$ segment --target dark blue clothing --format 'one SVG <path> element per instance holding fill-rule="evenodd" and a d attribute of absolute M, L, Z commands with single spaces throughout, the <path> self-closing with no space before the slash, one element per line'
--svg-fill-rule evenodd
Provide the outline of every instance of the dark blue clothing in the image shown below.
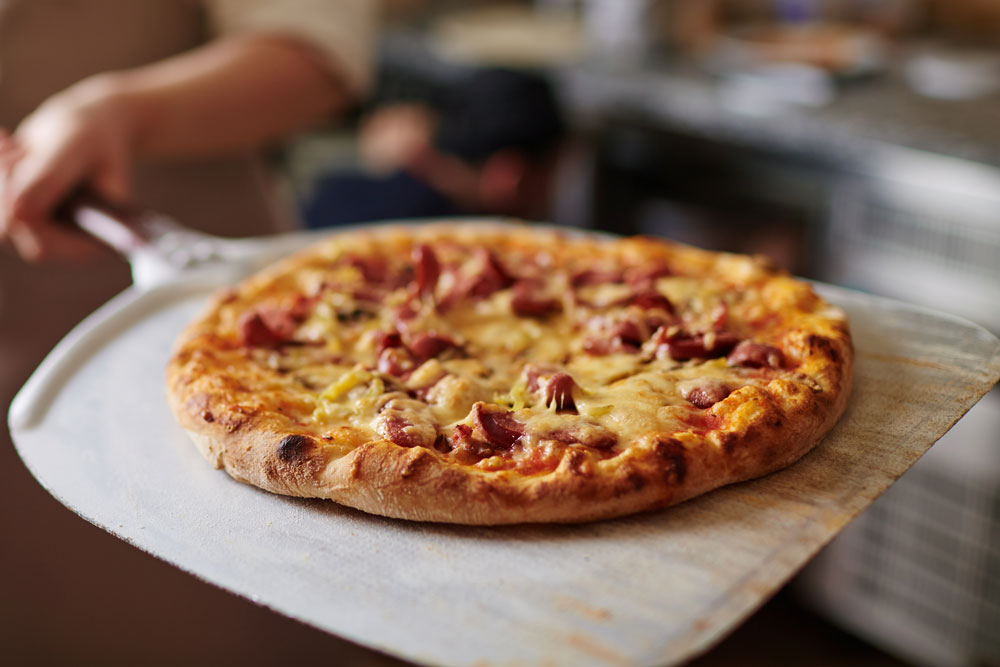
<path fill-rule="evenodd" d="M 404 171 L 398 171 L 387 177 L 381 178 L 354 172 L 337 173 L 321 177 L 316 184 L 311 198 L 304 202 L 302 211 L 305 224 L 310 228 L 318 228 L 364 222 L 414 218 L 457 216 L 462 213 L 451 201 L 429 186 Z"/>

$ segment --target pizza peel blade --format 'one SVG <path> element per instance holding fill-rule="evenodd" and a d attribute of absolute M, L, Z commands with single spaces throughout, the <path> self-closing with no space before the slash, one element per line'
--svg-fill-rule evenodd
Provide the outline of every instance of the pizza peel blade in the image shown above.
<path fill-rule="evenodd" d="M 788 469 L 753 482 L 733 486 L 665 511 L 578 526 L 513 526 L 494 529 L 416 524 L 373 517 L 327 503 L 279 497 L 240 484 L 206 465 L 169 414 L 162 397 L 162 371 L 172 340 L 212 291 L 196 280 L 179 279 L 127 290 L 81 324 L 53 352 L 12 405 L 11 432 L 20 455 L 42 486 L 75 513 L 130 543 L 208 581 L 315 627 L 411 660 L 435 664 L 675 664 L 707 649 L 756 609 L 829 540 L 923 454 L 1000 376 L 1000 341 L 979 327 L 952 317 L 836 288 L 820 287 L 825 297 L 849 311 L 858 351 L 857 384 L 845 417 L 816 451 Z M 14 413 L 19 404 L 41 403 L 33 420 L 15 424 Z M 37 381 L 48 386 L 41 394 L 28 389 Z"/>

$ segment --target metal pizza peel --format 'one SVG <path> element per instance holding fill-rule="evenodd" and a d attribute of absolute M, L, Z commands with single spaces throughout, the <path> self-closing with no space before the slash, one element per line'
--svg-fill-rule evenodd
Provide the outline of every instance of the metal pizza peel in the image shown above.
<path fill-rule="evenodd" d="M 406 522 L 371 516 L 329 502 L 277 496 L 237 482 L 206 464 L 172 417 L 164 401 L 163 372 L 175 337 L 205 304 L 212 291 L 265 261 L 310 242 L 316 235 L 290 235 L 251 241 L 224 241 L 174 227 L 168 244 L 162 228 L 119 243 L 131 259 L 137 283 L 87 318 L 53 350 L 10 405 L 9 424 L 18 453 L 41 484 L 72 511 L 135 546 L 219 586 L 323 630 L 412 661 L 442 665 L 544 663 L 592 665 L 676 664 L 707 650 L 758 608 L 849 522 L 897 479 L 1000 378 L 1000 341 L 981 327 L 952 316 L 831 286 L 818 286 L 823 296 L 848 311 L 857 350 L 855 387 L 843 419 L 814 451 L 790 468 L 752 482 L 730 486 L 667 510 L 589 524 L 468 527 Z M 172 243 L 179 250 L 173 260 L 161 256 Z M 111 215 L 98 209 L 91 222 Z"/>

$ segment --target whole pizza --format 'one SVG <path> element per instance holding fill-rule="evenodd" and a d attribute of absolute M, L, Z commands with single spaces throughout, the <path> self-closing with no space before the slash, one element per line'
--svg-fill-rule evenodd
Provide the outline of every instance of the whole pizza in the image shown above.
<path fill-rule="evenodd" d="M 819 298 L 810 285 L 792 278 L 762 258 L 710 252 L 651 238 L 618 239 L 521 225 L 453 222 L 420 226 L 386 226 L 337 234 L 218 295 L 203 316 L 184 330 L 167 370 L 168 396 L 175 415 L 209 461 L 238 480 L 281 494 L 328 499 L 375 514 L 408 519 L 473 524 L 586 521 L 667 506 L 727 484 L 758 477 L 793 463 L 821 440 L 843 412 L 851 383 L 853 352 L 844 313 Z"/>

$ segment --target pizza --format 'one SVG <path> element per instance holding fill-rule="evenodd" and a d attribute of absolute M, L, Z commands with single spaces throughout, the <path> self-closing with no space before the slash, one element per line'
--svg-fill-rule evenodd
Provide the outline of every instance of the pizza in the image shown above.
<path fill-rule="evenodd" d="M 614 238 L 526 225 L 451 222 L 425 225 L 384 226 L 338 233 L 217 295 L 204 313 L 181 334 L 167 371 L 167 392 L 172 411 L 206 458 L 236 479 L 279 494 L 328 499 L 374 514 L 407 519 L 470 524 L 587 521 L 668 506 L 722 486 L 767 474 L 795 462 L 821 440 L 843 412 L 852 378 L 853 349 L 844 313 L 763 258 L 711 252 L 652 238 Z"/>

